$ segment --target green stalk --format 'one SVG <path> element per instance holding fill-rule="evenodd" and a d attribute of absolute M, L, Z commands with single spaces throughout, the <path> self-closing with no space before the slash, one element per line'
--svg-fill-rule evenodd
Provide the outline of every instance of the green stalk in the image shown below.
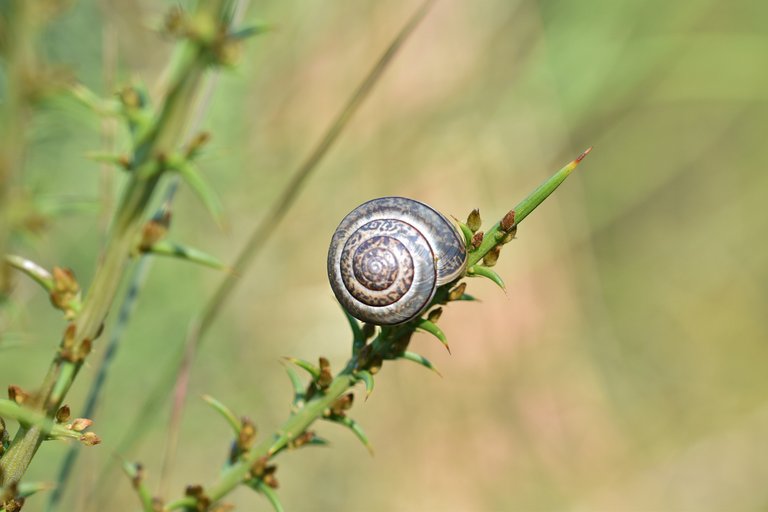
<path fill-rule="evenodd" d="M 321 418 L 334 402 L 350 390 L 359 380 L 354 373 L 357 368 L 368 368 L 373 361 L 381 361 L 398 357 L 406 348 L 411 336 L 420 324 L 420 317 L 402 325 L 382 328 L 378 335 L 371 343 L 367 355 L 361 356 L 362 350 L 351 357 L 344 369 L 333 380 L 328 388 L 314 397 L 285 421 L 276 432 L 246 453 L 242 459 L 225 470 L 217 482 L 211 487 L 206 489 L 206 495 L 214 502 L 218 501 L 247 479 L 252 465 L 262 457 L 271 457 L 303 433 L 317 420 Z M 591 148 L 549 178 L 515 207 L 516 216 L 515 225 L 519 224 L 561 184 L 589 152 Z M 487 233 L 482 244 L 469 258 L 468 269 L 479 261 L 489 251 L 502 242 L 496 233 L 506 234 L 500 228 L 501 222 L 497 222 Z M 185 497 L 169 503 L 163 510 L 193 509 L 197 504 L 194 497 Z M 445 304 L 449 299 L 449 290 L 455 285 L 455 281 L 439 288 L 429 308 L 439 304 Z"/>
<path fill-rule="evenodd" d="M 590 147 L 579 156 L 558 171 L 546 180 L 517 205 L 513 210 L 514 212 L 515 226 L 523 220 L 551 194 L 554 190 L 560 186 L 571 173 L 587 155 L 593 149 Z M 493 227 L 485 232 L 482 243 L 476 250 L 470 252 L 468 259 L 467 268 L 470 268 L 477 263 L 489 252 L 500 243 L 499 239 L 501 235 L 505 234 L 500 227 L 501 222 L 497 222 Z"/>
<path fill-rule="evenodd" d="M 63 425 L 55 423 L 53 419 L 39 412 L 20 405 L 8 399 L 0 399 L 0 417 L 14 420 L 31 428 L 38 428 L 43 434 L 63 438 L 79 439 L 82 434 L 73 430 L 67 428 Z"/>
<path fill-rule="evenodd" d="M 198 40 L 185 40 L 172 66 L 170 86 L 161 110 L 144 141 L 135 148 L 133 160 L 136 165 L 114 218 L 105 251 L 83 303 L 82 309 L 75 321 L 75 338 L 73 348 L 67 351 L 78 356 L 65 358 L 59 350 L 32 405 L 49 416 L 53 415 L 60 406 L 84 361 L 83 349 L 98 336 L 105 318 L 112 304 L 136 243 L 146 212 L 161 176 L 161 172 L 154 172 L 165 157 L 181 145 L 192 104 L 202 77 L 209 63 L 209 57 L 203 50 L 203 41 L 210 40 L 215 34 L 217 23 L 224 18 L 228 10 L 228 2 L 224 0 L 201 2 L 193 21 L 198 29 Z M 42 432 L 37 428 L 21 427 L 17 433 L 7 452 L 0 461 L 1 484 L 8 486 L 20 480 L 42 441 Z"/>
<path fill-rule="evenodd" d="M 336 400 L 353 387 L 357 380 L 349 369 L 345 369 L 336 377 L 322 395 L 316 397 L 308 403 L 294 415 L 289 418 L 271 438 L 266 439 L 250 450 L 244 458 L 224 471 L 216 484 L 210 488 L 206 489 L 206 495 L 214 502 L 222 498 L 245 480 L 252 465 L 260 458 L 266 456 L 271 456 L 286 446 L 309 428 Z M 167 511 L 192 508 L 197 504 L 194 497 L 185 497 L 167 504 L 163 510 Z"/>

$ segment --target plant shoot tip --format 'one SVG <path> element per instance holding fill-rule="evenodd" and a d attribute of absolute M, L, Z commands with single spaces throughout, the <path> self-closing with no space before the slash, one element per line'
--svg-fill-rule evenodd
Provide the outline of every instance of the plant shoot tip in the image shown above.
<path fill-rule="evenodd" d="M 594 146 L 590 146 L 589 148 L 585 150 L 582 154 L 575 159 L 575 163 L 579 163 L 592 151 L 593 147 Z"/>

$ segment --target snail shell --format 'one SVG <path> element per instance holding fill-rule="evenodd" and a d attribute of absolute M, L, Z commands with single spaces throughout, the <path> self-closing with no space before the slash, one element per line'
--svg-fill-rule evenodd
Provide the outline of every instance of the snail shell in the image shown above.
<path fill-rule="evenodd" d="M 465 269 L 467 258 L 464 237 L 447 218 L 426 204 L 404 197 L 384 197 L 369 201 L 357 207 L 343 219 L 333 235 L 328 256 L 328 276 L 335 295 L 344 308 L 353 316 L 365 322 L 380 325 L 392 325 L 404 323 L 420 315 L 428 306 L 438 287 L 459 277 Z"/>

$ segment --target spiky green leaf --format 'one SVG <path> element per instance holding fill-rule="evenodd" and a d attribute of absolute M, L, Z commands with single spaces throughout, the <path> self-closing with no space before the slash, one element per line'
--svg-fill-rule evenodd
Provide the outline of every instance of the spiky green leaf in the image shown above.
<path fill-rule="evenodd" d="M 342 308 L 349 325 L 352 331 L 353 337 L 353 345 L 352 349 L 353 355 L 356 355 L 361 348 L 365 345 L 365 338 L 363 334 L 362 329 L 357 319 L 350 314 L 345 308 Z"/>
<path fill-rule="evenodd" d="M 349 428 L 364 445 L 371 455 L 373 455 L 373 449 L 369 442 L 367 436 L 360 425 L 353 419 L 347 416 L 332 415 L 327 418 L 329 420 Z"/>
<path fill-rule="evenodd" d="M 235 39 L 241 40 L 268 32 L 272 30 L 272 26 L 268 24 L 264 23 L 265 24 L 260 24 L 241 28 L 237 30 L 230 33 L 230 38 Z"/>
<path fill-rule="evenodd" d="M 499 286 L 503 290 L 505 290 L 505 286 L 503 281 L 501 277 L 491 268 L 480 265 L 475 265 L 468 270 L 468 274 L 474 276 L 480 276 L 485 277 L 489 279 Z"/>
<path fill-rule="evenodd" d="M 99 96 L 94 92 L 81 84 L 76 84 L 69 88 L 69 94 L 80 103 L 90 109 L 97 114 L 103 116 L 116 116 L 120 114 L 121 108 L 119 101 L 112 99 L 105 99 Z"/>
<path fill-rule="evenodd" d="M 229 424 L 232 428 L 235 435 L 238 435 L 242 427 L 242 422 L 232 410 L 222 403 L 209 395 L 203 395 L 202 399 L 221 415 Z"/>
<path fill-rule="evenodd" d="M 408 351 L 404 351 L 398 358 L 414 362 L 434 372 L 439 376 L 442 377 L 442 375 L 436 368 L 428 359 L 421 355 L 413 352 Z"/>
<path fill-rule="evenodd" d="M 178 172 L 189 186 L 193 189 L 218 224 L 222 226 L 222 213 L 223 209 L 219 198 L 213 189 L 206 181 L 194 163 L 182 157 L 177 157 L 169 160 L 168 165 L 169 168 Z"/>
<path fill-rule="evenodd" d="M 30 260 L 20 256 L 8 254 L 9 255 L 5 255 L 5 262 L 10 266 L 22 272 L 32 279 L 45 289 L 47 292 L 51 292 L 54 287 L 53 277 L 50 272 L 36 263 Z"/>
<path fill-rule="evenodd" d="M 140 466 L 135 463 L 124 461 L 122 465 L 122 469 L 132 482 L 142 504 L 143 511 L 150 511 L 154 510 L 153 505 L 153 500 L 151 494 L 142 480 L 140 472 Z"/>
<path fill-rule="evenodd" d="M 304 360 L 297 358 L 289 357 L 285 357 L 286 360 L 308 372 L 314 380 L 320 377 L 320 369 L 316 366 Z"/>
<path fill-rule="evenodd" d="M 421 319 L 417 325 L 417 329 L 420 329 L 433 335 L 443 344 L 450 354 L 450 348 L 448 344 L 447 339 L 445 335 L 441 329 L 434 323 L 426 319 Z"/>
<path fill-rule="evenodd" d="M 146 250 L 146 252 L 154 255 L 172 257 L 220 270 L 225 270 L 229 268 L 215 257 L 197 249 L 181 245 L 171 241 L 166 240 L 162 240 L 155 243 Z"/>
<path fill-rule="evenodd" d="M 473 237 L 473 233 L 471 229 L 464 223 L 462 222 L 458 222 L 458 224 L 464 236 L 466 245 L 468 248 L 471 244 L 471 242 Z"/>
<path fill-rule="evenodd" d="M 31 496 L 39 492 L 47 491 L 53 489 L 54 485 L 50 483 L 42 482 L 23 482 L 18 485 L 17 496 L 24 498 Z"/>
<path fill-rule="evenodd" d="M 325 439 L 315 435 L 310 440 L 305 443 L 305 446 L 326 446 L 331 445 L 329 441 Z"/>
<path fill-rule="evenodd" d="M 261 480 L 257 480 L 250 486 L 258 492 L 265 496 L 272 506 L 275 512 L 285 512 L 282 506 L 275 490 L 267 485 Z"/>
<path fill-rule="evenodd" d="M 295 370 L 291 366 L 285 365 L 285 368 L 292 385 L 294 392 L 294 396 L 292 401 L 294 405 L 298 405 L 304 398 L 304 386 L 301 380 Z"/>
<path fill-rule="evenodd" d="M 355 376 L 366 385 L 366 400 L 370 395 L 374 388 L 374 380 L 373 376 L 369 371 L 365 370 L 362 370 L 355 372 Z"/>

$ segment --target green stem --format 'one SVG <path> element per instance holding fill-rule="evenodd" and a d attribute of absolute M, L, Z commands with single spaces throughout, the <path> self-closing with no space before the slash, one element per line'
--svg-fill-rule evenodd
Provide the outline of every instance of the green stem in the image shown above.
<path fill-rule="evenodd" d="M 0 417 L 16 421 L 26 429 L 37 429 L 43 434 L 63 438 L 79 439 L 82 434 L 66 428 L 65 426 L 55 423 L 52 418 L 32 409 L 20 405 L 8 399 L 0 399 Z"/>
<path fill-rule="evenodd" d="M 315 397 L 294 415 L 289 418 L 271 438 L 266 439 L 249 451 L 244 458 L 224 471 L 216 484 L 206 490 L 206 495 L 214 502 L 220 500 L 246 479 L 250 469 L 256 461 L 265 456 L 270 457 L 286 446 L 309 428 L 332 404 L 355 384 L 356 379 L 347 368 L 337 376 L 323 394 Z M 195 499 L 191 497 L 185 497 L 167 504 L 164 510 L 168 511 L 188 508 L 196 505 Z"/>
<path fill-rule="evenodd" d="M 252 449 L 238 462 L 225 470 L 219 480 L 210 488 L 206 490 L 206 495 L 214 502 L 222 498 L 247 479 L 250 469 L 256 461 L 263 457 L 271 457 L 307 430 L 339 398 L 355 385 L 358 379 L 354 375 L 355 369 L 368 367 L 372 361 L 396 358 L 405 350 L 412 334 L 416 330 L 421 318 L 396 326 L 383 328 L 371 344 L 367 355 L 362 360 L 359 353 L 351 358 L 344 369 L 334 379 L 329 387 L 321 394 L 312 399 L 285 421 L 275 434 Z M 516 206 L 516 224 L 520 223 L 560 185 L 576 167 L 589 151 L 588 150 L 548 179 Z M 477 263 L 487 252 L 500 243 L 497 233 L 501 233 L 500 222 L 488 231 L 481 246 L 469 256 L 468 268 Z M 458 280 L 442 286 L 437 291 L 429 307 L 448 302 L 450 290 Z M 193 497 L 185 497 L 169 503 L 163 510 L 167 511 L 191 508 L 197 504 Z"/>
<path fill-rule="evenodd" d="M 145 214 L 160 178 L 160 172 L 143 172 L 157 167 L 160 160 L 180 146 L 190 112 L 189 105 L 193 104 L 201 79 L 209 61 L 199 41 L 188 40 L 182 43 L 182 48 L 172 66 L 171 84 L 160 112 L 146 139 L 135 148 L 133 161 L 137 164 L 115 215 L 105 251 L 84 301 L 82 309 L 75 322 L 75 341 L 70 353 L 80 354 L 85 346 L 97 337 L 102 328 L 102 324 L 111 306 L 136 244 Z M 32 405 L 50 416 L 56 413 L 83 363 L 85 357 L 64 357 L 59 350 Z M 7 486 L 20 480 L 41 443 L 42 435 L 39 429 L 20 428 L 6 453 L 0 461 L 0 483 Z M 216 28 L 227 12 L 228 3 L 224 0 L 213 2 L 201 2 L 196 20 L 201 26 Z M 216 13 L 208 24 L 199 17 L 203 13 Z"/>
<path fill-rule="evenodd" d="M 586 155 L 593 149 L 590 147 L 579 156 L 558 171 L 546 180 L 517 205 L 514 209 L 515 217 L 515 226 L 523 220 L 551 194 L 554 190 L 560 186 L 570 174 L 579 164 Z M 500 244 L 500 236 L 505 234 L 500 228 L 500 222 L 497 222 L 492 228 L 486 231 L 482 242 L 478 248 L 469 254 L 468 258 L 467 269 L 476 264 L 489 252 L 495 247 Z"/>

